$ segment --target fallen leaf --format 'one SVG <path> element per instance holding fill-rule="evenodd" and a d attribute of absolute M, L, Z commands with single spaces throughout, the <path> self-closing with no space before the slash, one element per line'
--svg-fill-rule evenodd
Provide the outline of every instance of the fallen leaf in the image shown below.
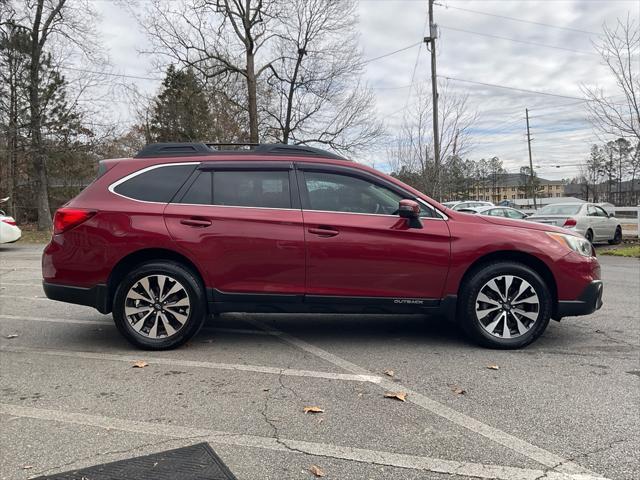
<path fill-rule="evenodd" d="M 149 365 L 148 363 L 143 360 L 139 360 L 133 363 L 132 368 L 143 368 Z"/>
<path fill-rule="evenodd" d="M 393 370 L 392 370 L 389 369 L 384 371 L 384 374 L 390 377 L 394 377 L 395 373 Z"/>
<path fill-rule="evenodd" d="M 463 389 L 457 386 L 452 386 L 451 389 L 456 395 L 462 395 L 466 394 L 466 390 Z"/>
<path fill-rule="evenodd" d="M 403 402 L 407 401 L 406 400 L 407 394 L 406 392 L 385 392 L 383 397 L 390 398 L 394 398 Z"/>
<path fill-rule="evenodd" d="M 303 410 L 305 414 L 310 413 L 324 413 L 324 409 L 321 408 L 316 406 L 306 406 L 308 407 L 304 407 Z"/>
<path fill-rule="evenodd" d="M 488 369 L 495 370 L 499 370 L 500 367 L 497 365 L 493 365 L 493 364 L 491 365 L 487 365 L 486 368 Z"/>
<path fill-rule="evenodd" d="M 12 339 L 18 337 L 18 334 L 8 334 L 10 335 L 6 335 L 7 340 L 8 339 Z"/>
<path fill-rule="evenodd" d="M 311 466 L 309 469 L 309 470 L 314 476 L 319 477 L 324 477 L 325 475 L 324 471 L 319 467 L 316 465 L 311 465 Z"/>

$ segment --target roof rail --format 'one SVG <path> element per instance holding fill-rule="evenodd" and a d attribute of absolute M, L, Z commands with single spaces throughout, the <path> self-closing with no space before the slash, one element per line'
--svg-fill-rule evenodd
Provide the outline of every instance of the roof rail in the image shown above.
<path fill-rule="evenodd" d="M 148 144 L 134 156 L 137 158 L 190 156 L 243 153 L 256 153 L 272 155 L 311 156 L 343 160 L 347 160 L 346 158 L 328 151 L 304 145 L 272 144 L 238 143 L 184 143 L 170 142 L 168 143 L 156 143 Z"/>

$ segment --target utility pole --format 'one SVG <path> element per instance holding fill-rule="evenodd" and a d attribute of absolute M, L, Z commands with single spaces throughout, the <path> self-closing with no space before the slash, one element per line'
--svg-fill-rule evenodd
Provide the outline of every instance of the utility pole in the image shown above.
<path fill-rule="evenodd" d="M 528 148 L 529 159 L 530 173 L 530 182 L 532 194 L 534 205 L 534 209 L 537 209 L 536 195 L 534 181 L 534 173 L 532 160 L 531 143 L 528 108 L 525 109 L 526 115 L 527 136 Z"/>
<path fill-rule="evenodd" d="M 429 0 L 428 12 L 429 22 L 429 37 L 425 37 L 424 41 L 431 55 L 431 71 L 433 114 L 434 155 L 434 163 L 436 178 L 434 191 L 436 199 L 440 200 L 440 142 L 438 116 L 438 97 L 437 84 L 436 61 L 436 50 L 437 26 L 433 20 L 433 12 L 434 0 Z"/>

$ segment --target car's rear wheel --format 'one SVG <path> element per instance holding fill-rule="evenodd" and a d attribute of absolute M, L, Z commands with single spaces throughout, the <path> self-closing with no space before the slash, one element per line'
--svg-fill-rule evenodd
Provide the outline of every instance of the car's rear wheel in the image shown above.
<path fill-rule="evenodd" d="M 177 263 L 160 261 L 147 263 L 139 266 L 127 275 L 118 286 L 114 300 L 113 316 L 118 329 L 129 342 L 143 349 L 161 350 L 174 348 L 184 343 L 199 331 L 206 317 L 206 303 L 204 291 L 200 281 L 190 270 Z"/>
<path fill-rule="evenodd" d="M 612 245 L 616 245 L 621 243 L 622 241 L 622 230 L 620 226 L 617 226 L 613 239 L 609 240 L 608 243 Z"/>
<path fill-rule="evenodd" d="M 458 318 L 463 329 L 472 340 L 488 348 L 511 349 L 518 348 L 528 345 L 539 337 L 547 327 L 552 311 L 552 297 L 543 279 L 533 270 L 525 265 L 514 262 L 499 262 L 481 266 L 467 279 L 461 290 L 458 307 Z"/>
<path fill-rule="evenodd" d="M 585 238 L 591 243 L 593 243 L 594 235 L 592 230 L 590 229 L 588 229 L 585 233 Z"/>

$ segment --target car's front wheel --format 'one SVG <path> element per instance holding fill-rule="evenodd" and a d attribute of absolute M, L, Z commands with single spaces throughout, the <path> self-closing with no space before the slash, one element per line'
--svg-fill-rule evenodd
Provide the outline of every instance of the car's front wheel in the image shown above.
<path fill-rule="evenodd" d="M 546 284 L 539 274 L 527 266 L 516 262 L 496 262 L 479 268 L 468 277 L 461 289 L 458 305 L 458 316 L 462 327 L 469 337 L 477 343 L 489 348 L 512 349 L 526 346 L 538 338 L 546 329 L 552 313 L 552 297 Z"/>
<path fill-rule="evenodd" d="M 617 226 L 614 235 L 613 239 L 608 240 L 608 243 L 612 245 L 616 245 L 621 243 L 622 241 L 622 230 L 620 226 Z"/>
<path fill-rule="evenodd" d="M 199 331 L 206 317 L 206 301 L 204 291 L 198 278 L 188 269 L 177 263 L 165 261 L 160 261 L 142 264 L 129 273 L 120 283 L 117 289 L 114 300 L 113 316 L 118 329 L 129 342 L 143 349 L 162 350 L 174 348 L 184 343 Z"/>

